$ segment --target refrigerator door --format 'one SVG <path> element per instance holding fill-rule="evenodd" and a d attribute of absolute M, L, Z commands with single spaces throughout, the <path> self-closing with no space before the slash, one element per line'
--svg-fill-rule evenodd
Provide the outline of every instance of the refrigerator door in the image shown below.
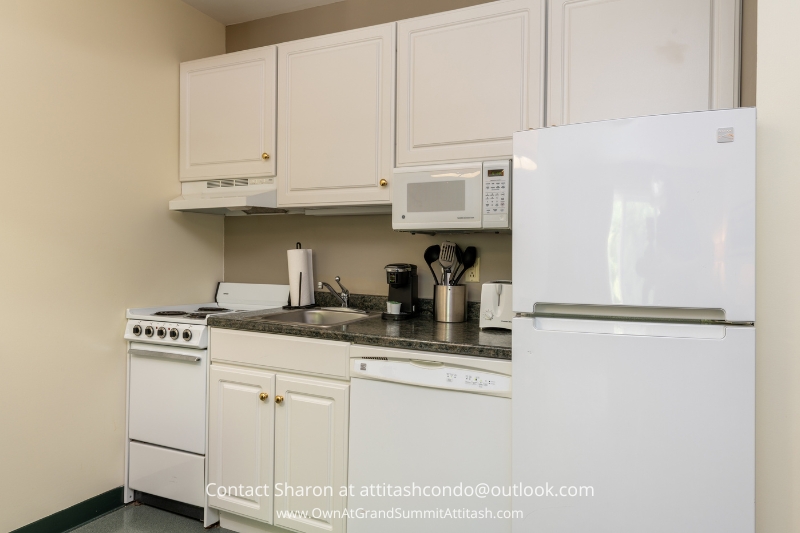
<path fill-rule="evenodd" d="M 515 485 L 551 487 L 551 495 L 514 497 L 514 509 L 523 511 L 524 518 L 514 518 L 513 533 L 540 531 L 551 533 L 694 532 L 752 533 L 754 529 L 754 416 L 755 328 L 706 325 L 664 324 L 536 318 L 514 318 L 514 339 L 512 418 L 512 471 Z"/>
<path fill-rule="evenodd" d="M 514 135 L 513 199 L 515 216 L 513 240 L 514 311 L 529 313 L 540 303 L 722 309 L 727 320 L 749 322 L 755 320 L 755 108 L 654 116 L 580 124 L 522 132 Z"/>

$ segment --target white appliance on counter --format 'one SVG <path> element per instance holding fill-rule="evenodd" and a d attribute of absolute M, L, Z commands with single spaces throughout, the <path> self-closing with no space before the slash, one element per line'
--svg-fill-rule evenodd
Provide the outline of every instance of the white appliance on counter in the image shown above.
<path fill-rule="evenodd" d="M 517 133 L 514 138 L 515 231 L 513 237 L 514 310 L 520 314 L 513 323 L 513 468 L 515 484 L 554 486 L 560 497 L 515 497 L 514 507 L 525 515 L 513 521 L 514 533 L 694 531 L 754 532 L 755 348 L 755 233 L 756 109 L 734 109 L 586 123 Z"/>
<path fill-rule="evenodd" d="M 282 307 L 288 302 L 289 287 L 285 285 L 272 285 L 220 283 L 213 303 L 134 309 L 128 309 L 125 339 L 129 341 L 128 356 L 128 401 L 125 492 L 125 502 L 132 501 L 135 491 L 187 505 L 177 507 L 183 512 L 203 519 L 206 527 L 218 521 L 218 512 L 208 508 L 205 490 L 206 462 L 207 379 L 209 363 L 207 318 L 211 315 Z"/>
<path fill-rule="evenodd" d="M 498 231 L 511 229 L 511 168 L 509 160 L 402 168 L 394 169 L 394 186 L 392 198 L 392 224 L 395 231 Z"/>
<path fill-rule="evenodd" d="M 504 279 L 483 284 L 481 292 L 480 311 L 480 320 L 479 324 L 480 328 L 499 328 L 511 330 L 514 315 L 512 301 L 512 282 Z"/>
<path fill-rule="evenodd" d="M 350 440 L 348 483 L 354 488 L 348 500 L 348 509 L 361 509 L 383 513 L 380 517 L 367 516 L 348 520 L 348 533 L 475 533 L 511 531 L 509 519 L 478 519 L 404 515 L 412 511 L 432 511 L 440 509 L 471 509 L 496 513 L 510 511 L 511 499 L 507 491 L 504 496 L 480 498 L 454 494 L 454 487 L 473 488 L 484 482 L 488 487 L 509 487 L 511 480 L 510 446 L 511 432 L 511 361 L 352 345 L 351 349 Z M 361 488 L 371 486 L 408 488 L 409 494 L 392 497 L 362 494 Z M 443 492 L 431 494 L 434 486 Z M 445 487 L 450 487 L 450 494 L 445 494 Z M 386 514 L 395 509 L 393 517 Z"/>

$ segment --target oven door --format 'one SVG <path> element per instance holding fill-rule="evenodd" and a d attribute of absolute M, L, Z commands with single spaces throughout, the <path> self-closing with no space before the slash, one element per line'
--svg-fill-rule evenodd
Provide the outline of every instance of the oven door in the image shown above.
<path fill-rule="evenodd" d="M 140 343 L 130 343 L 129 408 L 129 439 L 199 454 L 205 454 L 206 387 L 207 375 L 207 351 Z"/>
<path fill-rule="evenodd" d="M 392 205 L 392 215 L 393 229 L 409 231 L 418 230 L 441 230 L 478 229 L 482 227 L 482 163 L 468 163 L 467 164 L 395 169 Z"/>

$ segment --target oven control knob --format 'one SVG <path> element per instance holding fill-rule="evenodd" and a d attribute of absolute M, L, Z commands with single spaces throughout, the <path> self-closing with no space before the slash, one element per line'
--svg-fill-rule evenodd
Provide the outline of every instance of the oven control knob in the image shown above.
<path fill-rule="evenodd" d="M 151 326 L 146 326 L 144 330 L 145 335 L 148 337 L 152 337 L 154 333 L 154 328 Z"/>
<path fill-rule="evenodd" d="M 169 330 L 169 335 L 171 340 L 178 340 L 179 336 L 179 333 L 177 329 L 173 328 Z"/>
<path fill-rule="evenodd" d="M 142 329 L 140 325 L 134 325 L 132 329 L 132 333 L 136 336 L 140 336 L 142 332 Z"/>
<path fill-rule="evenodd" d="M 182 333 L 182 337 L 184 341 L 190 341 L 192 338 L 192 331 L 188 329 L 185 329 Z"/>
<path fill-rule="evenodd" d="M 166 328 L 162 327 L 158 327 L 156 331 L 157 336 L 162 339 L 166 337 Z"/>

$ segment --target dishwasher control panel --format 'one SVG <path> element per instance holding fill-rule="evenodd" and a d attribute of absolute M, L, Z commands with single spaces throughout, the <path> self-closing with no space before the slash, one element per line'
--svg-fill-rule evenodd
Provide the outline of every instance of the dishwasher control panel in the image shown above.
<path fill-rule="evenodd" d="M 361 377 L 421 386 L 489 394 L 511 393 L 511 377 L 480 370 L 456 367 L 428 361 L 402 360 L 356 358 L 351 360 L 351 377 Z"/>

